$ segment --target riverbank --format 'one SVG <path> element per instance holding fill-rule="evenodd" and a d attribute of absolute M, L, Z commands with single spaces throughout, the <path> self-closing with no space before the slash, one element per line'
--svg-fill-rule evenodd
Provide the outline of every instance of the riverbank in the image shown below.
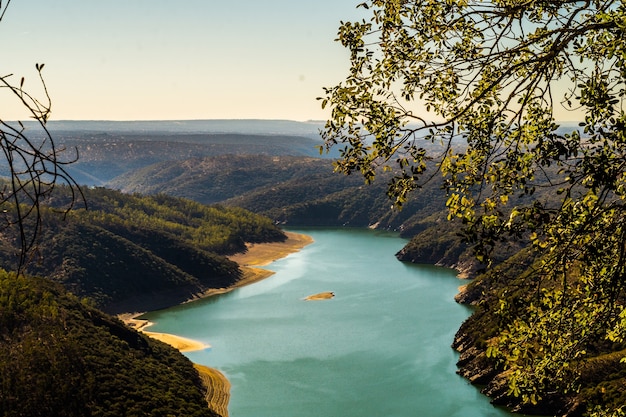
<path fill-rule="evenodd" d="M 205 399 L 211 407 L 211 409 L 222 417 L 228 417 L 228 405 L 230 398 L 230 391 L 231 385 L 229 380 L 221 372 L 215 369 L 194 363 L 194 367 L 198 372 L 203 383 L 206 388 Z"/>
<path fill-rule="evenodd" d="M 229 259 L 239 264 L 242 271 L 242 278 L 231 286 L 223 288 L 213 288 L 185 302 L 190 302 L 220 294 L 224 294 L 267 278 L 274 274 L 274 271 L 257 267 L 267 265 L 277 260 L 285 257 L 300 250 L 313 242 L 311 236 L 290 232 L 285 232 L 287 239 L 282 242 L 275 242 L 256 244 L 248 244 L 246 252 L 230 256 Z M 203 350 L 211 346 L 200 342 L 170 334 L 145 331 L 153 323 L 139 318 L 147 312 L 122 313 L 116 316 L 128 325 L 154 338 L 170 345 L 181 351 Z"/>
<path fill-rule="evenodd" d="M 284 232 L 287 236 L 287 240 L 280 242 L 276 242 L 256 244 L 248 244 L 246 252 L 234 255 L 228 258 L 243 266 L 250 267 L 267 265 L 277 260 L 285 257 L 300 250 L 313 242 L 313 238 L 307 235 L 290 232 Z"/>
<path fill-rule="evenodd" d="M 283 242 L 277 242 L 257 244 L 249 244 L 245 253 L 233 255 L 229 258 L 239 264 L 243 274 L 241 279 L 236 283 L 226 288 L 211 289 L 190 301 L 226 293 L 269 277 L 275 272 L 257 267 L 270 264 L 276 260 L 287 256 L 300 250 L 314 241 L 310 236 L 286 231 L 287 239 Z M 194 364 L 207 390 L 205 396 L 210 408 L 223 417 L 228 417 L 228 404 L 230 396 L 230 382 L 222 373 L 215 369 L 198 364 Z M 137 318 L 146 313 L 126 313 L 117 316 L 131 327 L 153 338 L 168 344 L 182 352 L 187 352 L 211 348 L 207 344 L 172 334 L 145 331 L 153 323 Z"/>

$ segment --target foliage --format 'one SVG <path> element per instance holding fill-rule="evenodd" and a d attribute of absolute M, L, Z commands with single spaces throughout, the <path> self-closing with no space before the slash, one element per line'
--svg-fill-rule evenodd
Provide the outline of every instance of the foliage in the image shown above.
<path fill-rule="evenodd" d="M 542 281 L 532 272 L 541 266 L 542 261 L 536 258 L 531 248 L 526 248 L 475 279 L 458 295 L 457 300 L 474 306 L 474 313 L 458 330 L 454 345 L 461 352 L 460 373 L 468 378 L 485 386 L 483 391 L 489 394 L 497 404 L 510 407 L 525 414 L 579 416 L 589 404 L 601 404 L 606 411 L 618 409 L 626 400 L 626 363 L 619 362 L 626 353 L 624 343 L 615 343 L 600 337 L 579 337 L 578 350 L 585 350 L 585 355 L 555 368 L 561 377 L 576 382 L 575 389 L 564 390 L 551 380 L 544 381 L 548 389 L 542 390 L 542 398 L 525 402 L 522 394 L 516 397 L 509 384 L 501 384 L 501 380 L 510 380 L 512 370 L 500 361 L 488 360 L 501 345 L 499 339 L 525 317 L 529 308 L 539 302 L 544 295 L 550 294 L 549 285 L 558 290 L 558 283 Z M 570 321 L 578 320 L 578 311 L 562 320 L 562 329 L 550 335 L 543 334 L 540 339 L 535 339 L 534 351 L 526 353 L 521 349 L 506 350 L 507 355 L 523 354 L 540 356 L 540 349 L 567 349 L 568 340 L 566 331 Z M 557 340 L 564 345 L 544 347 L 541 342 Z M 529 331 L 541 331 L 541 326 Z M 523 347 L 526 341 L 522 341 L 519 346 Z"/>
<path fill-rule="evenodd" d="M 68 294 L 58 285 L 42 279 L 26 278 L 0 271 L 0 414 L 4 416 L 161 416 L 174 415 L 197 416 L 215 416 L 204 400 L 200 379 L 191 362 L 173 348 L 133 331 L 117 320 L 105 315 Z"/>
<path fill-rule="evenodd" d="M 623 341 L 626 316 L 623 308 L 625 277 L 626 162 L 625 115 L 623 107 L 626 66 L 624 23 L 626 7 L 621 1 L 593 2 L 427 1 L 370 0 L 360 5 L 372 12 L 370 21 L 342 23 L 338 39 L 350 52 L 351 71 L 344 82 L 328 89 L 321 105 L 332 110 L 324 131 L 326 147 L 340 146 L 342 155 L 335 168 L 344 173 L 360 172 L 370 182 L 382 170 L 400 169 L 389 182 L 388 193 L 398 206 L 406 202 L 409 194 L 431 178 L 425 173 L 428 160 L 434 159 L 444 180 L 449 218 L 459 218 L 465 223 L 464 238 L 474 246 L 478 259 L 487 262 L 494 247 L 504 237 L 529 237 L 542 262 L 532 272 L 538 284 L 535 300 L 516 312 L 516 318 L 493 339 L 490 352 L 509 372 L 509 392 L 532 404 L 552 388 L 565 391 L 579 389 L 572 365 L 589 354 L 581 347 L 595 338 Z M 522 204 L 514 199 L 520 195 L 531 195 L 547 183 L 560 198 L 558 204 Z M 560 133 L 554 117 L 563 109 L 583 118 L 580 129 Z M 440 156 L 426 151 L 424 144 L 441 143 Z M 509 316 L 508 305 L 502 304 L 501 314 Z"/>

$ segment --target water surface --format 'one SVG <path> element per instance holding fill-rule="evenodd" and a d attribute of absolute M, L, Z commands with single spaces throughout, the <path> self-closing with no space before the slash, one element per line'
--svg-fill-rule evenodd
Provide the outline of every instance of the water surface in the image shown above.
<path fill-rule="evenodd" d="M 277 274 L 265 280 L 223 295 L 146 315 L 157 324 L 150 330 L 172 333 L 211 344 L 211 349 L 186 354 L 192 361 L 220 369 L 232 383 L 231 400 L 229 410 L 231 417 L 362 417 L 366 416 L 399 417 L 492 417 L 513 415 L 491 405 L 488 399 L 455 373 L 458 355 L 450 348 L 455 332 L 470 312 L 466 307 L 456 304 L 453 298 L 462 283 L 450 269 L 401 263 L 393 255 L 407 243 L 394 233 L 357 229 L 306 229 L 293 231 L 311 235 L 316 242 L 302 250 L 267 266 Z M 333 290 L 336 298 L 320 301 L 302 301 L 307 295 Z"/>

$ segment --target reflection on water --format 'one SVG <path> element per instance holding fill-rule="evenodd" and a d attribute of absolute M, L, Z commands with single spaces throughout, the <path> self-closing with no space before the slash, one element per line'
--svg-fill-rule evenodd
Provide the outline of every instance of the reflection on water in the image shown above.
<path fill-rule="evenodd" d="M 221 369 L 232 382 L 230 417 L 370 416 L 481 417 L 510 416 L 507 412 L 492 407 L 487 399 L 455 373 L 457 356 L 450 346 L 456 330 L 469 313 L 468 309 L 455 303 L 453 298 L 460 283 L 453 271 L 437 267 L 409 265 L 398 262 L 394 255 L 406 242 L 395 234 L 357 229 L 309 229 L 295 231 L 312 235 L 316 243 L 268 266 L 277 273 L 265 280 L 210 300 L 205 300 L 150 314 L 149 319 L 156 322 L 154 331 L 170 332 L 211 344 L 211 350 L 186 353 L 192 361 Z M 332 290 L 336 295 L 332 300 L 303 301 L 304 296 Z"/>

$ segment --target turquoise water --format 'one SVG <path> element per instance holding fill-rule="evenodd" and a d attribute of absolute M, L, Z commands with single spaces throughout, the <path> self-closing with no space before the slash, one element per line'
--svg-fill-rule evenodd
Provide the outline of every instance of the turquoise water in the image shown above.
<path fill-rule="evenodd" d="M 145 317 L 156 323 L 150 330 L 172 333 L 208 343 L 212 348 L 186 354 L 192 361 L 220 369 L 232 383 L 230 417 L 332 417 L 359 416 L 437 417 L 508 416 L 512 414 L 492 406 L 487 398 L 455 373 L 457 354 L 450 348 L 455 332 L 470 312 L 466 307 L 456 304 L 453 298 L 462 282 L 449 269 L 400 263 L 393 255 L 407 242 L 393 233 L 356 229 L 308 229 L 293 231 L 313 236 L 315 243 L 268 266 L 276 274 L 265 280 L 220 296 L 149 314 Z M 303 301 L 304 296 L 332 290 L 336 298 L 320 301 Z"/>

